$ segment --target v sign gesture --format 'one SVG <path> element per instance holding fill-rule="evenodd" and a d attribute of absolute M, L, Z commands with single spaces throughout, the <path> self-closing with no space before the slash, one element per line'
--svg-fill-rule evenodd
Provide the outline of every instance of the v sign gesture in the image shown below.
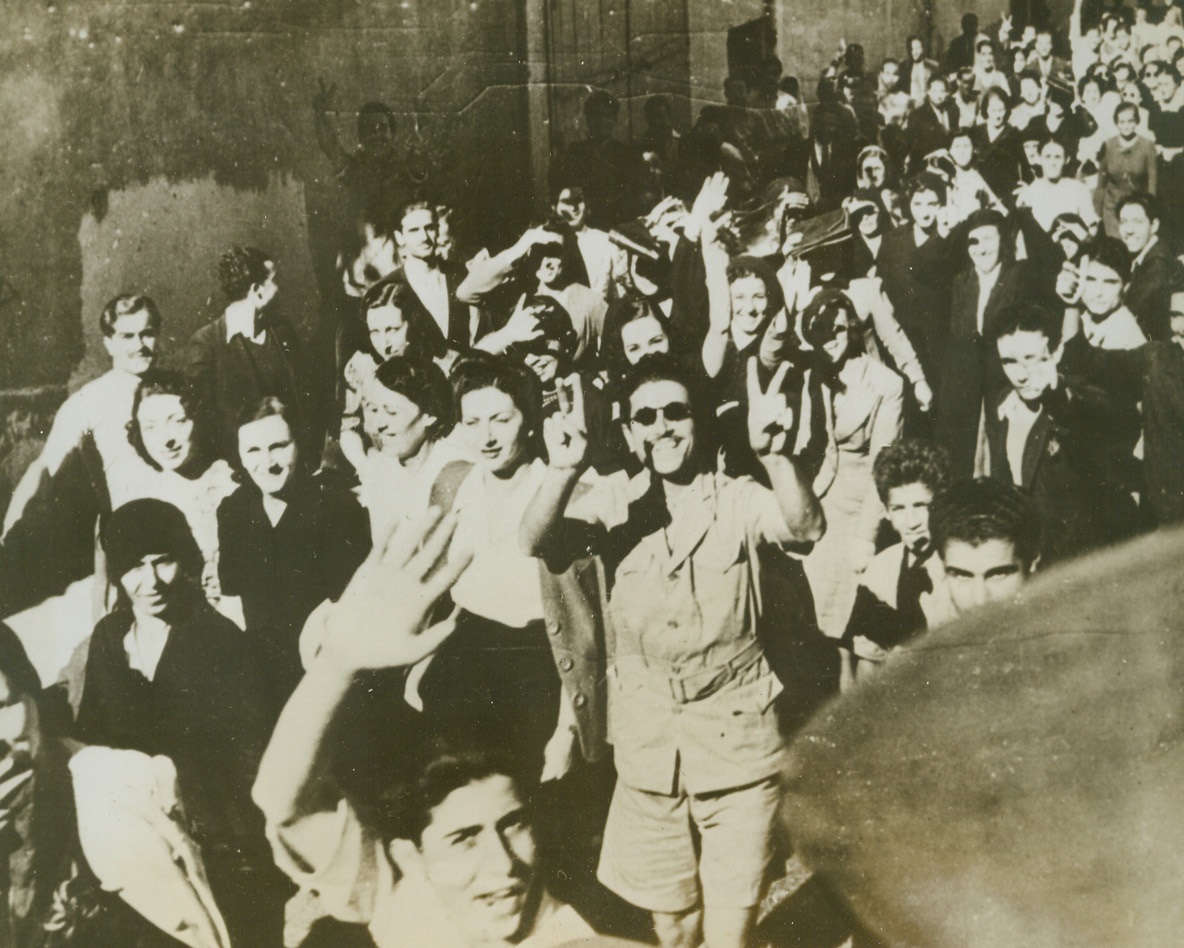
<path fill-rule="evenodd" d="M 747 368 L 748 426 L 750 445 L 758 456 L 783 453 L 794 422 L 794 413 L 780 389 L 791 365 L 785 361 L 776 370 L 766 390 L 761 388 L 758 373 L 758 361 L 755 356 L 749 358 Z"/>
<path fill-rule="evenodd" d="M 557 384 L 558 411 L 545 419 L 543 423 L 543 435 L 550 467 L 561 470 L 579 470 L 585 465 L 588 439 L 586 427 L 583 391 L 579 374 L 572 374 Z"/>

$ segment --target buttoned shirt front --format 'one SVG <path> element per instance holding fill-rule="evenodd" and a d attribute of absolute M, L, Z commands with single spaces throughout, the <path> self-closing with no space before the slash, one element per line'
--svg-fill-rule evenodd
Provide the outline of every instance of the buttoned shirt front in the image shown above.
<path fill-rule="evenodd" d="M 773 492 L 749 478 L 733 479 L 717 473 L 700 474 L 668 507 L 669 525 L 643 536 L 618 563 L 608 606 L 616 653 L 610 656 L 609 732 L 619 776 L 627 785 L 654 793 L 673 794 L 680 785 L 692 793 L 708 793 L 744 786 L 777 773 L 784 751 L 771 703 L 781 690 L 757 640 L 756 620 L 760 610 L 758 549 L 762 544 L 788 545 L 794 542 Z M 567 510 L 569 516 L 614 528 L 629 520 L 629 504 L 643 496 L 650 484 L 648 471 L 627 484 L 603 483 Z"/>
<path fill-rule="evenodd" d="M 403 262 L 404 272 L 408 283 L 439 328 L 444 337 L 448 339 L 450 302 L 447 280 L 443 271 L 417 258 L 407 257 Z"/>

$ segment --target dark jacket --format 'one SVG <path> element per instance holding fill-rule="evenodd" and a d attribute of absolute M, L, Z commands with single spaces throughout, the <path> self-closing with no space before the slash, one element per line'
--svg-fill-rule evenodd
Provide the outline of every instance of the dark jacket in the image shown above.
<path fill-rule="evenodd" d="M 948 332 L 936 394 L 935 438 L 949 452 L 952 477 L 960 478 L 973 476 L 978 427 L 984 404 L 993 406 L 996 395 L 1006 384 L 993 342 L 993 329 L 1001 310 L 1017 299 L 1021 282 L 1019 265 L 1004 263 L 987 303 L 981 333 L 977 327 L 978 275 L 973 268 L 964 269 L 953 282 Z"/>
<path fill-rule="evenodd" d="M 1137 511 L 1129 491 L 1115 479 L 1108 463 L 1113 455 L 1109 442 L 1120 417 L 1111 399 L 1103 389 L 1062 377 L 1057 389 L 1046 392 L 1041 401 L 1041 411 L 1027 436 L 1021 462 L 1021 487 L 1033 496 L 1042 517 L 1041 563 L 1047 565 L 1129 537 L 1137 527 Z M 1008 483 L 1014 482 L 1007 455 L 1008 419 L 999 417 L 999 407 L 1011 392 L 1002 392 L 985 418 L 990 454 L 990 477 Z"/>
<path fill-rule="evenodd" d="M 307 459 L 315 457 L 316 439 L 310 413 L 313 407 L 300 343 L 290 325 L 280 317 L 265 316 L 266 342 L 259 346 L 238 335 L 227 342 L 226 318 L 224 314 L 193 334 L 182 357 L 182 367 L 192 381 L 203 405 L 212 415 L 220 455 L 233 462 L 237 460 L 237 423 L 243 410 L 265 396 L 276 396 L 296 412 L 299 430 L 295 433 Z"/>
<path fill-rule="evenodd" d="M 1145 258 L 1133 267 L 1128 285 L 1124 293 L 1123 301 L 1136 317 L 1145 334 L 1152 340 L 1167 340 L 1170 336 L 1170 322 L 1169 317 L 1172 273 L 1179 265 L 1161 237 L 1148 249 Z"/>
<path fill-rule="evenodd" d="M 950 134 L 959 127 L 958 111 L 953 102 L 947 99 L 940 111 L 946 116 L 947 124 L 943 126 L 939 118 L 938 110 L 928 101 L 917 107 L 909 116 L 905 128 L 908 145 L 908 170 L 911 175 L 924 170 L 924 158 L 933 151 L 944 148 L 948 145 Z"/>
<path fill-rule="evenodd" d="M 337 599 L 371 547 L 367 514 L 351 493 L 302 477 L 289 493 L 288 506 L 274 527 L 264 511 L 262 495 L 253 484 L 244 485 L 222 502 L 218 510 L 219 572 L 223 594 L 241 597 L 247 634 L 261 657 L 265 657 L 269 676 L 278 687 L 277 699 L 284 700 L 302 675 L 298 646 L 303 625 L 314 608 L 326 599 Z"/>
<path fill-rule="evenodd" d="M 986 183 L 1000 200 L 1010 209 L 1014 206 L 1013 193 L 1019 184 L 1031 180 L 1032 173 L 1027 160 L 1019 131 L 1010 125 L 1005 127 L 993 142 L 989 138 L 985 124 L 971 129 L 971 138 L 976 152 L 976 165 Z"/>
<path fill-rule="evenodd" d="M 896 317 L 912 344 L 928 379 L 932 382 L 939 378 L 940 353 L 948 328 L 952 287 L 951 272 L 952 255 L 949 241 L 935 234 L 918 248 L 913 226 L 906 224 L 884 236 L 876 266 L 886 294 L 894 309 Z"/>

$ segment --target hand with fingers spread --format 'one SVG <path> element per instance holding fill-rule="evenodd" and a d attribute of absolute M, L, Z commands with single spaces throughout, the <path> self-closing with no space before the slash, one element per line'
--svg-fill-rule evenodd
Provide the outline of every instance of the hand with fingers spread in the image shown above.
<path fill-rule="evenodd" d="M 759 379 L 757 357 L 749 357 L 747 371 L 748 425 L 750 445 L 759 457 L 784 452 L 794 421 L 794 414 L 781 390 L 790 366 L 788 362 L 783 362 L 775 372 L 767 388 L 762 390 Z"/>
<path fill-rule="evenodd" d="M 727 193 L 730 182 L 727 176 L 721 172 L 716 172 L 705 179 L 701 188 L 692 206 L 686 229 L 688 238 L 693 239 L 701 234 L 714 234 L 718 229 L 718 225 L 713 225 L 713 221 L 723 212 L 726 205 Z"/>
<path fill-rule="evenodd" d="M 434 652 L 453 630 L 453 622 L 447 621 L 427 626 L 437 602 L 452 587 L 471 561 L 471 555 L 446 558 L 457 521 L 451 515 L 441 518 L 441 511 L 433 507 L 418 525 L 400 525 L 383 546 L 376 547 L 351 580 L 333 611 L 316 661 L 347 673 L 412 665 Z"/>
<path fill-rule="evenodd" d="M 582 385 L 578 374 L 573 374 L 559 383 L 556 387 L 558 402 L 558 411 L 544 420 L 543 433 L 549 466 L 558 470 L 579 470 L 585 465 L 588 442 Z"/>

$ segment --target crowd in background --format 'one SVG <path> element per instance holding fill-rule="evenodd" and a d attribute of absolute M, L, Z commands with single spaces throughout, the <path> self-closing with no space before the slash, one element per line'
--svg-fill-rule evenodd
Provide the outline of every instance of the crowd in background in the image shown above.
<path fill-rule="evenodd" d="M 939 61 L 917 37 L 875 67 L 846 42 L 809 84 L 771 57 L 726 80 L 725 99 L 679 130 L 668 98 L 648 97 L 638 141 L 616 138 L 620 102 L 598 89 L 583 104 L 587 135 L 552 157 L 548 212 L 508 247 L 468 247 L 465 209 L 408 194 L 396 174 L 394 114 L 376 102 L 359 110 L 357 150 L 339 145 L 324 86 L 314 103 L 317 137 L 337 173 L 358 233 L 337 259 L 343 303 L 332 346 L 299 337 L 274 306 L 286 263 L 255 247 L 231 247 L 215 264 L 225 310 L 176 353 L 159 349 L 164 314 L 146 294 L 120 294 L 96 314 L 112 369 L 70 394 L 8 504 L 0 550 L 0 829 L 0 946 L 557 945 L 602 933 L 674 946 L 759 944 L 761 900 L 794 848 L 777 830 L 778 776 L 795 729 L 824 699 L 873 675 L 918 636 L 992 600 L 1011 597 L 1030 574 L 1184 519 L 1184 22 L 1178 2 L 1077 4 L 1068 23 L 981 23 L 971 12 Z"/>

